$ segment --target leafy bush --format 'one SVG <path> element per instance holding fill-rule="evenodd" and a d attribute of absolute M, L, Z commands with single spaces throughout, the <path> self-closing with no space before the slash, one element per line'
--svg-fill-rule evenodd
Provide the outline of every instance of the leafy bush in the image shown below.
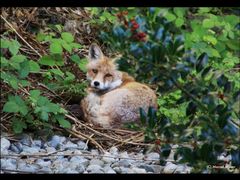
<path fill-rule="evenodd" d="M 86 59 L 80 59 L 75 50 L 81 48 L 80 44 L 74 42 L 74 38 L 70 32 L 62 32 L 62 29 L 60 25 L 54 25 L 55 31 L 42 32 L 38 33 L 37 38 L 41 43 L 49 46 L 49 51 L 48 55 L 44 55 L 39 59 L 31 60 L 20 52 L 21 44 L 16 40 L 11 40 L 7 38 L 7 35 L 1 39 L 1 81 L 8 86 L 10 92 L 2 110 L 3 112 L 12 113 L 12 117 L 11 120 L 14 133 L 21 133 L 25 130 L 46 128 L 50 129 L 57 124 L 64 128 L 70 128 L 71 126 L 70 122 L 65 119 L 67 112 L 60 103 L 55 103 L 53 98 L 47 97 L 48 93 L 39 84 L 51 91 L 64 92 L 63 94 L 75 95 L 80 97 L 85 95 L 86 82 L 81 79 L 76 78 L 74 74 L 70 72 L 68 67 L 65 65 L 70 64 L 70 67 L 76 66 L 80 71 L 85 72 Z M 37 83 L 32 79 L 36 77 L 43 81 Z M 65 58 L 66 56 L 70 56 L 69 60 Z"/>
<path fill-rule="evenodd" d="M 117 51 L 122 53 L 122 57 L 118 60 L 120 69 L 126 71 L 135 76 L 137 80 L 158 85 L 157 90 L 160 93 L 158 103 L 160 107 L 157 113 L 150 109 L 148 113 L 140 111 L 142 121 L 144 125 L 146 134 L 146 141 L 157 141 L 161 146 L 161 161 L 163 165 L 171 150 L 171 145 L 175 144 L 179 145 L 175 154 L 175 159 L 182 163 L 186 163 L 194 167 L 194 172 L 199 172 L 207 169 L 208 165 L 225 164 L 217 158 L 221 153 L 226 152 L 232 156 L 232 165 L 236 167 L 240 166 L 239 155 L 239 119 L 240 115 L 239 106 L 240 101 L 239 80 L 239 60 L 240 24 L 238 15 L 240 11 L 232 7 L 231 9 L 225 8 L 116 8 L 109 11 L 118 18 L 118 22 L 111 25 L 112 29 L 109 27 L 108 31 L 102 31 L 100 36 L 103 42 L 107 42 L 112 51 Z"/>

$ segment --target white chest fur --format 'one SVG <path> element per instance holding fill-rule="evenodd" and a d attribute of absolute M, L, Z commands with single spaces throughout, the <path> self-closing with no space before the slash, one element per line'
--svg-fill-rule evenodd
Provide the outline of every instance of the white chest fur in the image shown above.
<path fill-rule="evenodd" d="M 87 97 L 86 96 L 86 100 L 88 103 L 88 111 L 91 115 L 92 116 L 97 116 L 100 105 L 100 97 L 94 93 L 89 93 Z"/>

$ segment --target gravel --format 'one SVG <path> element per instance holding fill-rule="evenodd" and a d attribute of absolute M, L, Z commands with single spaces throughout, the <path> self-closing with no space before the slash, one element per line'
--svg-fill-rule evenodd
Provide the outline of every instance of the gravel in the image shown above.
<path fill-rule="evenodd" d="M 10 142 L 6 137 L 1 137 L 1 173 L 54 173 L 61 173 L 78 174 L 82 173 L 99 174 L 103 173 L 110 174 L 139 174 L 152 173 L 156 174 L 165 173 L 190 173 L 192 168 L 185 165 L 179 165 L 169 162 L 164 166 L 162 166 L 158 163 L 160 158 L 159 153 L 153 152 L 145 154 L 141 152 L 137 153 L 124 151 L 119 151 L 117 147 L 112 147 L 107 151 L 103 153 L 95 149 L 90 149 L 84 141 L 71 141 L 71 139 L 61 136 L 55 135 L 46 142 L 38 139 L 34 140 L 29 135 L 23 135 L 19 142 Z M 14 156 L 5 156 L 11 154 L 15 155 L 19 154 L 24 156 L 21 158 Z M 39 156 L 42 154 L 46 154 L 46 156 Z M 28 155 L 35 155 L 33 156 L 26 156 Z"/>

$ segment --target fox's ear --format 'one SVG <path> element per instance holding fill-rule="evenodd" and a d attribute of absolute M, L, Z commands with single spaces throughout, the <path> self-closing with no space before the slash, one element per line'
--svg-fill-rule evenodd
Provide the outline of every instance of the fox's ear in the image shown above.
<path fill-rule="evenodd" d="M 98 60 L 102 59 L 104 55 L 103 54 L 103 53 L 100 48 L 97 44 L 91 44 L 89 50 L 89 59 L 90 61 L 94 60 Z"/>

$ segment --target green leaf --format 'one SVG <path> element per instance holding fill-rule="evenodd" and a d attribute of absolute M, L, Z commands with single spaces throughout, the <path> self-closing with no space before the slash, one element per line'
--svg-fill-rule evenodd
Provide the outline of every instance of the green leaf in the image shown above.
<path fill-rule="evenodd" d="M 19 88 L 18 83 L 18 79 L 14 78 L 11 78 L 9 81 L 9 83 L 13 89 L 17 90 Z"/>
<path fill-rule="evenodd" d="M 24 61 L 25 59 L 26 61 L 26 56 L 20 55 L 15 55 L 11 57 L 10 61 L 16 63 L 20 63 Z"/>
<path fill-rule="evenodd" d="M 177 18 L 175 22 L 175 23 L 177 27 L 181 27 L 184 23 L 184 22 L 183 18 Z"/>
<path fill-rule="evenodd" d="M 29 92 L 30 94 L 29 98 L 35 103 L 37 103 L 37 101 L 39 98 L 41 93 L 40 90 L 32 90 Z"/>
<path fill-rule="evenodd" d="M 79 66 L 80 70 L 86 73 L 87 71 L 86 64 L 87 66 L 88 61 L 85 57 L 83 60 L 82 58 L 79 64 Z"/>
<path fill-rule="evenodd" d="M 204 14 L 209 12 L 210 10 L 211 12 L 211 8 L 201 7 L 200 9 L 199 7 L 198 13 Z"/>
<path fill-rule="evenodd" d="M 227 82 L 228 82 L 228 78 L 223 74 L 221 76 L 217 78 L 217 85 L 220 87 L 224 87 Z"/>
<path fill-rule="evenodd" d="M 38 63 L 34 61 L 30 60 L 32 61 L 29 61 L 29 64 L 30 72 L 35 73 L 41 72 L 40 71 L 40 67 Z"/>
<path fill-rule="evenodd" d="M 165 15 L 165 18 L 170 22 L 175 20 L 176 18 L 177 17 L 173 14 L 169 12 Z"/>
<path fill-rule="evenodd" d="M 64 73 L 59 69 L 50 69 L 52 70 L 48 70 L 51 72 L 55 74 L 55 75 L 59 75 L 60 77 L 64 77 Z"/>
<path fill-rule="evenodd" d="M 3 48 L 8 48 L 11 42 L 9 40 L 5 39 L 2 39 L 1 37 L 0 42 L 0 47 Z"/>
<path fill-rule="evenodd" d="M 3 67 L 8 67 L 9 65 L 9 60 L 8 60 L 4 57 L 0 57 L 1 58 L 0 61 L 0 66 Z"/>
<path fill-rule="evenodd" d="M 64 31 L 61 35 L 62 39 L 69 43 L 73 42 L 74 40 L 74 38 L 71 33 L 65 32 Z"/>
<path fill-rule="evenodd" d="M 166 158 L 170 155 L 171 150 L 171 146 L 168 144 L 164 144 L 161 148 L 161 152 L 160 157 L 161 155 Z"/>
<path fill-rule="evenodd" d="M 197 72 L 199 72 L 205 67 L 208 62 L 208 57 L 206 53 L 202 53 L 199 57 L 197 61 L 196 68 Z"/>
<path fill-rule="evenodd" d="M 50 52 L 53 54 L 61 54 L 63 50 L 61 45 L 62 44 L 58 43 L 55 42 L 51 44 L 50 47 Z"/>
<path fill-rule="evenodd" d="M 173 10 L 176 15 L 180 18 L 182 19 L 183 15 L 184 16 L 186 9 L 184 8 L 174 8 Z"/>
<path fill-rule="evenodd" d="M 61 127 L 66 128 L 71 128 L 71 123 L 68 121 L 64 119 L 57 119 Z"/>
<path fill-rule="evenodd" d="M 240 166 L 240 152 L 239 148 L 237 149 L 231 149 L 232 164 L 232 165 L 236 167 L 236 168 Z"/>
<path fill-rule="evenodd" d="M 68 71 L 66 73 L 67 77 L 63 80 L 66 81 L 73 81 L 75 79 L 75 75 Z"/>
<path fill-rule="evenodd" d="M 55 64 L 55 60 L 50 56 L 44 56 L 40 59 L 39 64 L 45 65 L 52 66 L 56 65 Z"/>
<path fill-rule="evenodd" d="M 20 80 L 19 83 L 24 87 L 31 85 L 30 84 L 30 82 L 26 80 Z"/>
<path fill-rule="evenodd" d="M 19 134 L 17 133 L 22 133 L 23 129 L 26 129 L 27 127 L 26 123 L 22 121 L 15 118 L 14 117 L 12 124 L 13 129 L 14 133 Z"/>
<path fill-rule="evenodd" d="M 17 72 L 19 72 L 19 76 L 20 78 L 24 78 L 27 77 L 30 71 L 29 63 L 30 62 L 26 61 L 22 63 L 21 62 L 20 67 L 21 69 Z"/>
<path fill-rule="evenodd" d="M 59 32 L 62 32 L 62 26 L 60 25 L 55 25 L 55 26 Z"/>
<path fill-rule="evenodd" d="M 207 36 L 203 36 L 203 40 L 212 44 L 212 45 L 216 45 L 217 43 L 217 39 L 216 38 L 212 36 L 206 35 Z"/>
<path fill-rule="evenodd" d="M 70 44 L 73 48 L 80 49 L 82 46 L 80 44 L 76 43 L 72 43 Z"/>
<path fill-rule="evenodd" d="M 19 112 L 19 108 L 18 104 L 15 104 L 17 103 L 13 101 L 10 101 L 6 102 L 3 108 L 4 113 L 5 112 L 14 113 Z"/>
<path fill-rule="evenodd" d="M 47 100 L 49 99 L 43 96 L 40 96 L 37 102 L 38 105 L 40 106 L 44 106 L 50 102 L 51 101 Z"/>
<path fill-rule="evenodd" d="M 45 121 L 49 121 L 48 120 L 49 117 L 47 112 L 43 111 L 40 113 L 40 115 L 41 119 Z"/>
<path fill-rule="evenodd" d="M 69 52 L 70 54 L 72 51 L 72 49 L 73 47 L 65 42 L 62 43 L 63 48 Z"/>
<path fill-rule="evenodd" d="M 13 56 L 17 54 L 21 45 L 19 43 L 17 40 L 13 40 L 10 44 L 9 46 L 9 50 L 12 54 Z"/>
<path fill-rule="evenodd" d="M 147 115 L 145 111 L 141 108 L 140 109 L 140 118 L 142 125 L 145 125 L 146 123 Z"/>
<path fill-rule="evenodd" d="M 220 58 L 221 56 L 217 50 L 213 48 L 210 49 L 211 55 L 213 57 L 215 57 Z"/>
<path fill-rule="evenodd" d="M 191 116 L 195 114 L 197 110 L 197 106 L 192 100 L 188 105 L 186 109 L 186 114 L 187 116 Z"/>
<path fill-rule="evenodd" d="M 23 115 L 25 116 L 28 112 L 28 108 L 25 103 L 22 99 L 21 97 L 17 96 L 15 96 L 15 102 L 18 104 L 19 108 L 19 112 Z"/>
<path fill-rule="evenodd" d="M 72 61 L 78 64 L 81 62 L 80 57 L 77 55 L 72 55 L 70 58 Z"/>
<path fill-rule="evenodd" d="M 44 41 L 46 36 L 46 35 L 42 33 L 38 33 L 36 39 L 41 42 L 42 41 Z"/>
<path fill-rule="evenodd" d="M 51 103 L 49 103 L 45 106 L 48 108 L 47 112 L 50 112 L 55 113 L 59 112 L 60 108 L 61 107 L 57 104 Z"/>
<path fill-rule="evenodd" d="M 211 19 L 204 19 L 203 22 L 203 24 L 202 24 L 204 28 L 210 28 L 214 27 L 214 21 Z"/>

